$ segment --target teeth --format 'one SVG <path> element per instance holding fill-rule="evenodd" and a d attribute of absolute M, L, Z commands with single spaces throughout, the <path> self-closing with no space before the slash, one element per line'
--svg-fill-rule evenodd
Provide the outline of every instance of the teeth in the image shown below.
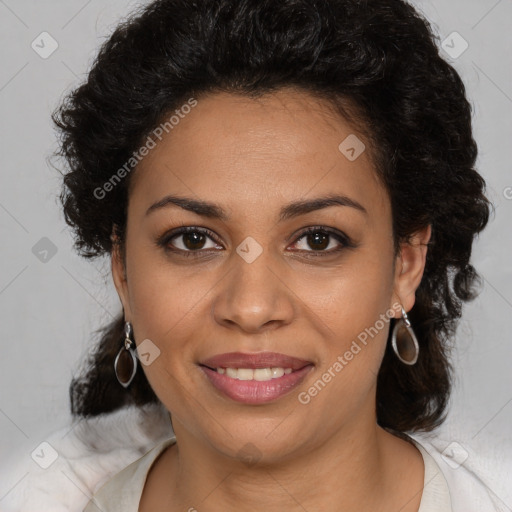
<path fill-rule="evenodd" d="M 226 375 L 229 377 L 233 378 L 237 378 L 238 377 L 238 373 L 237 369 L 230 368 L 226 368 Z"/>
<path fill-rule="evenodd" d="M 290 368 L 272 367 L 274 368 L 260 368 L 256 369 L 240 368 L 218 368 L 216 369 L 219 374 L 225 374 L 232 379 L 245 380 L 268 381 L 272 379 L 281 377 L 286 374 L 290 374 L 293 370 Z"/>

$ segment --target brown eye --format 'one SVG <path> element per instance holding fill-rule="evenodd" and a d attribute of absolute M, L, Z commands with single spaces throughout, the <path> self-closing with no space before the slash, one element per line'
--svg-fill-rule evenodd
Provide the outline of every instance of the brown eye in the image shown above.
<path fill-rule="evenodd" d="M 189 233 L 185 233 L 181 235 L 183 245 L 189 250 L 195 250 L 204 248 L 204 245 L 207 237 L 203 234 L 198 232 L 191 232 Z"/>
<path fill-rule="evenodd" d="M 347 236 L 342 233 L 327 228 L 317 227 L 311 227 L 302 233 L 294 244 L 294 248 L 297 250 L 312 253 L 318 253 L 318 255 L 328 255 L 340 251 L 346 247 L 354 247 L 354 245 Z"/>
<path fill-rule="evenodd" d="M 310 247 L 316 250 L 322 250 L 327 248 L 329 244 L 329 240 L 331 235 L 327 234 L 324 232 L 316 232 L 313 234 L 307 234 L 306 239 L 309 246 Z"/>
<path fill-rule="evenodd" d="M 207 252 L 208 249 L 218 249 L 220 245 L 216 243 L 214 235 L 210 231 L 203 228 L 191 227 L 185 227 L 173 231 L 165 235 L 158 240 L 157 244 L 167 250 L 186 255 L 193 253 Z"/>

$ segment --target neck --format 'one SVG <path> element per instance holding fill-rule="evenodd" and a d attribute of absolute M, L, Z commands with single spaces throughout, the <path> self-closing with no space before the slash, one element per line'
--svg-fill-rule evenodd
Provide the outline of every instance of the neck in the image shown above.
<path fill-rule="evenodd" d="M 163 496 L 166 503 L 171 504 L 169 510 L 205 511 L 212 510 L 264 510 L 268 512 L 287 510 L 321 510 L 326 511 L 398 510 L 402 512 L 417 512 L 423 485 L 423 458 L 415 447 L 380 428 L 375 421 L 362 424 L 347 425 L 328 438 L 300 449 L 300 453 L 294 453 L 277 461 L 267 459 L 264 454 L 252 461 L 246 462 L 228 457 L 203 440 L 193 436 L 179 421 L 172 419 L 178 443 L 169 446 L 151 470 L 155 477 L 147 480 L 140 510 L 153 499 L 161 505 Z"/>

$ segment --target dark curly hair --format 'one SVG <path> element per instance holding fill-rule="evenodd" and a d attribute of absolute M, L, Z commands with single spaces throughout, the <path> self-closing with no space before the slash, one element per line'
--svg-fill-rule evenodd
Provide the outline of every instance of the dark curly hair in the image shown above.
<path fill-rule="evenodd" d="M 61 135 L 58 155 L 68 163 L 61 198 L 67 224 L 74 229 L 76 250 L 87 259 L 111 253 L 115 246 L 110 234 L 115 230 L 123 257 L 127 204 L 133 172 L 118 183 L 104 200 L 96 192 L 123 166 L 156 126 L 190 98 L 217 92 L 228 92 L 254 97 L 289 87 L 326 99 L 368 139 L 375 170 L 389 194 L 392 208 L 395 250 L 415 232 L 429 224 L 432 228 L 424 273 L 410 317 L 422 350 L 416 366 L 402 365 L 387 346 L 377 382 L 377 419 L 380 426 L 399 432 L 433 429 L 444 420 L 451 386 L 450 343 L 461 315 L 462 303 L 476 297 L 479 276 L 470 262 L 473 238 L 486 226 L 492 205 L 485 196 L 485 182 L 474 168 L 478 150 L 472 134 L 471 110 L 462 80 L 456 70 L 439 55 L 438 42 L 427 20 L 403 0 L 159 0 L 139 9 L 119 24 L 100 50 L 84 83 L 68 94 L 51 116 Z M 69 389 L 73 416 L 93 416 L 131 404 L 141 405 L 159 401 L 140 368 L 128 390 L 121 387 L 114 376 L 113 360 L 123 341 L 123 314 L 97 333 L 99 339 L 80 376 L 74 378 Z"/>

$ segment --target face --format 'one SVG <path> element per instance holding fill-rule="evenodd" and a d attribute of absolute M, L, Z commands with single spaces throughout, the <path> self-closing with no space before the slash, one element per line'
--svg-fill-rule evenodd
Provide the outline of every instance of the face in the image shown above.
<path fill-rule="evenodd" d="M 144 342 L 149 364 L 142 365 L 152 388 L 170 412 L 176 434 L 192 436 L 196 442 L 228 457 L 240 457 L 247 446 L 269 461 L 316 449 L 332 436 L 357 432 L 374 423 L 376 379 L 386 343 L 391 315 L 400 316 L 399 302 L 409 311 L 423 270 L 425 249 L 407 245 L 398 256 L 393 250 L 391 205 L 386 191 L 377 178 L 368 147 L 355 159 L 338 147 L 349 135 L 366 140 L 324 102 L 300 91 L 283 90 L 256 100 L 224 93 L 203 97 L 143 159 L 132 176 L 127 219 L 125 268 L 118 254 L 112 254 L 113 276 L 128 321 L 132 323 L 137 346 Z M 248 355 L 244 360 L 221 356 L 231 352 Z M 242 372 L 214 370 L 218 367 L 246 368 Z M 262 352 L 282 355 L 260 357 Z"/>

